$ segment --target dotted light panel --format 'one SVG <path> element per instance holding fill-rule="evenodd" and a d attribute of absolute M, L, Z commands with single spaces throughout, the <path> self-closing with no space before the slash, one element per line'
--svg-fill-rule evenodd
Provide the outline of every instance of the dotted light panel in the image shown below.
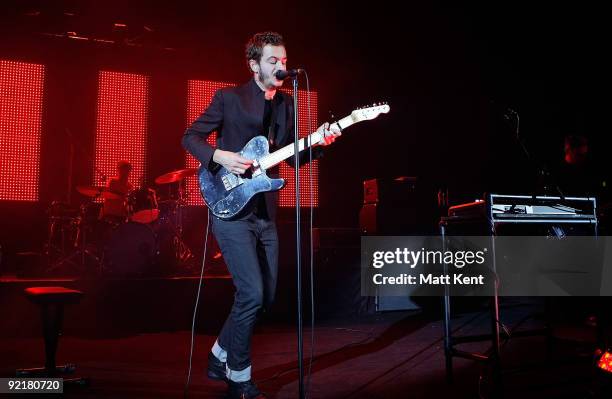
<path fill-rule="evenodd" d="M 187 122 L 188 126 L 197 118 L 210 103 L 215 92 L 219 89 L 236 85 L 230 83 L 194 80 L 189 80 L 188 85 Z M 304 165 L 300 169 L 302 206 L 308 207 L 312 198 L 314 207 L 318 206 L 318 161 L 314 161 L 312 165 L 312 193 L 309 187 L 310 183 L 308 165 Z M 286 186 L 280 193 L 280 200 L 279 205 L 283 207 L 290 207 L 295 205 L 295 198 L 294 169 L 283 162 L 279 166 L 280 176 L 286 179 Z M 308 130 L 307 92 L 299 90 L 298 95 L 298 103 L 299 109 L 298 116 L 300 125 L 301 137 L 307 136 Z M 196 177 L 187 179 L 187 185 L 189 193 L 188 204 L 193 205 L 203 205 Z M 317 129 L 317 93 L 311 90 L 310 103 L 313 130 Z M 199 167 L 199 162 L 187 153 L 186 158 L 186 167 Z M 216 138 L 216 132 L 209 136 L 207 142 L 214 146 Z M 292 90 L 282 90 L 292 95 Z"/>
<path fill-rule="evenodd" d="M 39 200 L 39 178 L 41 130 L 45 68 L 43 65 L 11 61 L 0 60 L 0 200 L 35 201 Z"/>
<path fill-rule="evenodd" d="M 318 102 L 317 92 L 310 91 L 310 116 L 308 112 L 308 91 L 298 90 L 298 119 L 300 138 L 304 137 L 313 132 L 318 128 Z M 307 163 L 299 169 L 300 181 L 300 205 L 303 207 L 310 207 L 311 202 L 315 208 L 319 206 L 318 175 L 319 177 L 318 165 L 319 161 L 315 159 L 310 167 Z M 279 167 L 280 176 L 286 179 L 286 185 L 280 192 L 279 206 L 284 207 L 295 207 L 295 170 L 284 161 Z M 292 96 L 292 90 L 284 89 L 283 90 Z M 308 121 L 309 116 L 313 119 L 309 126 Z M 310 126 L 313 131 L 308 131 Z"/>
<path fill-rule="evenodd" d="M 612 355 L 610 352 L 606 351 L 601 357 L 598 362 L 598 367 L 603 370 L 608 372 L 612 372 Z"/>
<path fill-rule="evenodd" d="M 98 97 L 95 148 L 95 166 L 108 176 L 115 176 L 117 172 L 117 161 L 124 160 L 131 162 L 132 166 L 130 181 L 135 187 L 140 187 L 145 181 L 147 140 L 148 126 L 147 119 L 149 103 L 149 77 L 143 75 L 104 71 L 100 71 L 98 83 Z M 94 167 L 92 184 L 101 185 L 100 177 Z"/>

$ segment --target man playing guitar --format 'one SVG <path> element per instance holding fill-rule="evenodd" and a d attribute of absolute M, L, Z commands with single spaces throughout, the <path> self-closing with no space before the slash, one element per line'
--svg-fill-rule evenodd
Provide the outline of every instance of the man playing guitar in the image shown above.
<path fill-rule="evenodd" d="M 257 398 L 263 396 L 251 379 L 251 337 L 258 313 L 271 305 L 275 294 L 278 266 L 278 239 L 275 221 L 278 192 L 257 193 L 240 214 L 230 220 L 225 220 L 212 215 L 212 230 L 217 240 L 236 289 L 233 307 L 208 357 L 208 377 L 228 382 L 228 398 Z M 275 77 L 275 72 L 286 70 L 287 56 L 282 36 L 274 32 L 256 33 L 246 44 L 246 61 L 253 79 L 241 86 L 217 91 L 208 107 L 186 131 L 182 139 L 183 147 L 201 162 L 202 166 L 212 172 L 222 167 L 238 175 L 244 174 L 253 164 L 253 160 L 244 158 L 238 153 L 249 140 L 258 135 L 264 135 L 273 147 L 284 146 L 292 143 L 294 138 L 293 113 L 293 100 L 290 96 L 278 90 L 284 82 Z M 341 134 L 338 127 L 331 127 L 326 123 L 317 130 L 325 136 L 317 145 L 322 146 L 329 145 Z M 209 145 L 205 140 L 214 131 L 218 132 L 216 149 Z M 299 158 L 301 163 L 308 161 L 308 152 L 303 152 Z M 313 158 L 321 155 L 321 148 L 313 148 Z"/>

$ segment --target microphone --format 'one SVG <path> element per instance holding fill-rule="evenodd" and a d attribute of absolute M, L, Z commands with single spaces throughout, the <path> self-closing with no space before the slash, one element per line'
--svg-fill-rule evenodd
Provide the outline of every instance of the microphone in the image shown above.
<path fill-rule="evenodd" d="M 277 71 L 274 75 L 278 80 L 283 80 L 289 77 L 294 77 L 303 72 L 303 69 L 299 69 L 281 70 Z"/>

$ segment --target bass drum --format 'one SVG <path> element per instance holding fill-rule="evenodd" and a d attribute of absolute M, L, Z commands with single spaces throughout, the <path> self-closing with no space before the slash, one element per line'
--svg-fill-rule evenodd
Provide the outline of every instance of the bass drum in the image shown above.
<path fill-rule="evenodd" d="M 153 230 L 148 226 L 144 224 L 132 222 L 128 222 L 117 227 L 112 233 L 105 252 L 105 264 L 111 274 L 130 277 L 138 277 L 147 275 L 151 273 L 156 252 L 156 239 Z"/>

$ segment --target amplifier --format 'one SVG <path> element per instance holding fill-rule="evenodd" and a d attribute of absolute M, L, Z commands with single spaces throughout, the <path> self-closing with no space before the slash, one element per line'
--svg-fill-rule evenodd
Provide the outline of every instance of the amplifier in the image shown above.
<path fill-rule="evenodd" d="M 315 251 L 332 248 L 335 249 L 342 248 L 355 249 L 359 249 L 361 244 L 361 231 L 357 228 L 313 228 L 313 246 Z"/>
<path fill-rule="evenodd" d="M 368 235 L 384 235 L 427 234 L 435 232 L 437 228 L 437 221 L 440 215 L 438 205 L 438 192 L 432 187 L 422 183 L 417 187 L 417 177 L 402 177 L 393 178 L 381 178 L 364 181 L 364 203 L 360 211 L 359 217 L 361 232 Z"/>
<path fill-rule="evenodd" d="M 373 204 L 382 203 L 389 204 L 403 202 L 408 198 L 413 195 L 416 189 L 417 177 L 411 177 L 401 176 L 403 177 L 391 178 L 379 178 L 367 180 L 363 182 L 363 204 Z"/>
<path fill-rule="evenodd" d="M 593 224 L 597 223 L 596 199 L 592 197 L 567 197 L 545 196 L 511 195 L 489 194 L 486 200 L 479 200 L 474 202 L 450 207 L 448 211 L 448 216 L 469 219 L 487 219 L 492 222 L 517 223 L 582 223 Z"/>

